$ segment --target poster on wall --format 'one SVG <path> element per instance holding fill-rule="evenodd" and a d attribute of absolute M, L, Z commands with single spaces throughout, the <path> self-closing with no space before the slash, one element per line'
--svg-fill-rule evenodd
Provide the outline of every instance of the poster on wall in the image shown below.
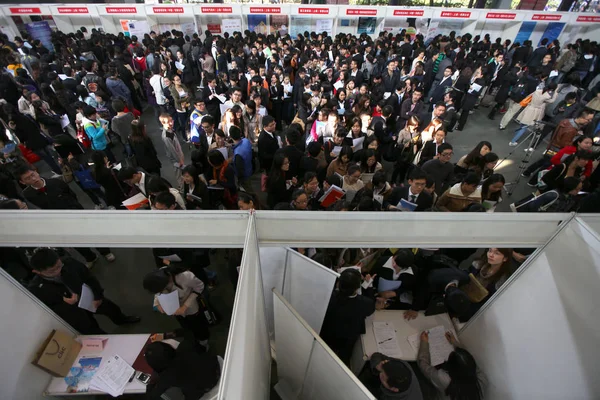
<path fill-rule="evenodd" d="M 150 32 L 150 29 L 148 24 L 147 21 L 135 21 L 131 20 L 129 21 L 128 22 L 129 30 L 129 34 L 132 36 L 137 36 L 140 43 L 146 33 Z"/>
<path fill-rule="evenodd" d="M 183 33 L 191 38 L 194 33 L 196 33 L 196 26 L 194 22 L 190 22 L 186 23 L 182 23 L 181 25 L 181 28 Z"/>
<path fill-rule="evenodd" d="M 51 51 L 55 51 L 51 41 L 51 37 L 52 31 L 48 21 L 38 21 L 34 22 L 25 24 L 27 32 L 32 38 L 40 41 L 44 47 Z"/>
<path fill-rule="evenodd" d="M 315 21 L 316 23 L 315 29 L 317 33 L 327 32 L 330 36 L 332 35 L 333 27 L 333 20 L 331 19 L 319 19 Z"/>
<path fill-rule="evenodd" d="M 292 23 L 290 29 L 290 36 L 293 38 L 297 38 L 298 34 L 303 35 L 305 31 L 311 32 L 313 30 L 312 25 L 312 19 L 309 17 L 292 17 Z"/>
<path fill-rule="evenodd" d="M 130 37 L 131 35 L 129 31 L 129 20 L 120 20 L 121 29 L 126 37 Z"/>
<path fill-rule="evenodd" d="M 218 34 L 222 33 L 221 30 L 221 25 L 219 24 L 207 24 L 207 30 L 213 34 Z"/>
<path fill-rule="evenodd" d="M 247 15 L 248 26 L 248 30 L 252 31 L 256 33 L 267 34 L 267 15 L 259 15 Z"/>
<path fill-rule="evenodd" d="M 241 20 L 239 19 L 223 19 L 222 22 L 222 28 L 223 32 L 229 32 L 227 33 L 232 34 L 235 32 L 242 32 Z"/>
<path fill-rule="evenodd" d="M 377 18 L 373 17 L 360 17 L 359 16 L 357 33 L 360 34 L 364 33 L 369 34 L 374 34 L 376 29 L 377 22 Z"/>
<path fill-rule="evenodd" d="M 282 36 L 288 33 L 289 19 L 287 15 L 270 15 L 270 33 L 275 34 L 273 33 L 278 32 Z"/>
<path fill-rule="evenodd" d="M 521 24 L 521 25 L 520 29 L 514 41 L 516 44 L 518 41 L 521 45 L 525 42 L 524 41 L 529 39 L 537 23 L 535 22 L 530 21 L 526 21 Z"/>

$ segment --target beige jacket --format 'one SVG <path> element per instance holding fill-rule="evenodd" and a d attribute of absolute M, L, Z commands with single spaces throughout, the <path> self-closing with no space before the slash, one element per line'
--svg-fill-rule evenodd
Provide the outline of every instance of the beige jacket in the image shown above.
<path fill-rule="evenodd" d="M 453 186 L 444 192 L 437 202 L 437 208 L 441 211 L 459 212 L 468 206 L 473 203 L 481 203 L 481 187 L 477 187 L 476 191 L 467 196 L 464 195 L 461 190 L 461 183 L 458 183 Z"/>

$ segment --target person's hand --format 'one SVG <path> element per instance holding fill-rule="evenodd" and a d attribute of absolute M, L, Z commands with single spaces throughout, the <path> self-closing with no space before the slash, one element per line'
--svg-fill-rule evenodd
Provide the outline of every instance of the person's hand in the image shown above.
<path fill-rule="evenodd" d="M 386 308 L 387 307 L 387 303 L 386 300 L 380 297 L 377 297 L 376 300 L 376 304 L 375 306 L 376 310 L 382 310 Z"/>
<path fill-rule="evenodd" d="M 385 299 L 389 299 L 397 296 L 395 291 L 385 291 L 380 293 L 379 292 L 379 296 Z"/>
<path fill-rule="evenodd" d="M 388 210 L 395 210 L 399 209 L 395 206 L 392 205 L 388 206 Z"/>
<path fill-rule="evenodd" d="M 79 299 L 77 294 L 75 293 L 73 293 L 70 298 L 64 297 L 63 296 L 63 301 L 64 301 L 68 304 L 73 305 L 77 303 Z"/>
<path fill-rule="evenodd" d="M 102 304 L 103 300 L 101 299 L 97 300 L 94 300 L 93 302 L 93 306 L 97 309 Z"/>
<path fill-rule="evenodd" d="M 217 184 L 217 180 L 213 179 L 208 181 L 209 185 L 215 185 Z"/>
<path fill-rule="evenodd" d="M 333 151 L 330 153 L 331 158 L 332 157 L 333 158 L 337 157 Z"/>
<path fill-rule="evenodd" d="M 375 278 L 377 274 L 372 275 L 368 274 L 364 276 L 364 281 L 369 283 L 370 284 L 372 283 Z"/>
<path fill-rule="evenodd" d="M 292 185 L 297 185 L 298 181 L 296 177 L 292 177 L 291 181 L 292 183 Z"/>
<path fill-rule="evenodd" d="M 171 264 L 171 261 L 167 259 L 163 259 L 162 261 L 164 265 L 168 265 L 167 266 Z"/>
<path fill-rule="evenodd" d="M 151 343 L 152 342 L 162 341 L 164 339 L 165 335 L 162 333 L 158 333 L 150 336 Z"/>
<path fill-rule="evenodd" d="M 68 161 L 70 161 L 74 159 L 75 158 L 72 153 L 69 153 L 68 158 L 67 156 Z"/>
<path fill-rule="evenodd" d="M 194 200 L 193 199 L 190 194 L 187 194 L 186 196 L 186 200 L 190 201 Z"/>
<path fill-rule="evenodd" d="M 428 342 L 429 336 L 428 338 L 428 333 L 427 331 L 423 331 L 420 336 L 420 340 L 423 342 Z"/>
<path fill-rule="evenodd" d="M 523 263 L 527 258 L 527 256 L 522 254 L 515 251 L 513 251 L 512 255 L 515 260 L 520 263 Z"/>
<path fill-rule="evenodd" d="M 457 346 L 458 344 L 458 342 L 453 333 L 449 331 L 448 330 L 445 334 L 445 336 L 449 343 L 453 345 L 453 346 Z"/>
<path fill-rule="evenodd" d="M 180 306 L 175 312 L 174 315 L 179 316 L 184 315 L 188 307 L 188 306 L 184 304 L 185 305 Z"/>
<path fill-rule="evenodd" d="M 163 314 L 165 314 L 165 312 L 163 308 L 162 308 L 160 304 L 158 304 L 157 307 L 158 311 Z"/>
<path fill-rule="evenodd" d="M 413 310 L 406 310 L 403 316 L 405 320 L 409 321 L 417 318 L 419 314 L 417 311 Z"/>

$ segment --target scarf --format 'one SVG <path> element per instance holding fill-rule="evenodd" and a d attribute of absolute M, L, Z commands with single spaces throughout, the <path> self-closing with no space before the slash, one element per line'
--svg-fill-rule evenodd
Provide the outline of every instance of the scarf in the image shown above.
<path fill-rule="evenodd" d="M 229 163 L 226 159 L 222 165 L 221 164 L 220 171 L 218 171 L 218 168 L 213 167 L 213 179 L 223 182 L 227 182 L 227 180 L 225 177 L 225 170 L 226 170 Z M 217 175 L 217 170 L 218 172 L 218 178 Z"/>

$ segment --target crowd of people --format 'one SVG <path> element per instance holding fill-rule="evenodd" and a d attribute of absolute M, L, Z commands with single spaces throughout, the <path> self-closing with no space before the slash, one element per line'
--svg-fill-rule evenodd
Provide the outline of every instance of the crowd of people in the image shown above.
<path fill-rule="evenodd" d="M 124 209 L 123 203 L 133 197 L 146 199 L 139 207 L 160 210 L 282 210 L 491 212 L 503 201 L 506 178 L 496 170 L 505 154 L 495 154 L 493 142 L 476 140 L 466 156 L 455 159 L 452 138 L 471 125 L 470 115 L 484 108 L 490 121 L 502 114 L 497 133 L 517 122 L 509 147 L 530 146 L 531 133 L 546 150 L 520 170 L 537 193 L 515 204 L 517 211 L 596 212 L 600 206 L 595 145 L 600 125 L 600 48 L 597 43 L 581 39 L 568 44 L 542 39 L 535 48 L 529 39 L 521 43 L 452 32 L 425 42 L 422 35 L 380 33 L 377 37 L 307 32 L 297 37 L 258 34 L 249 31 L 215 36 L 208 32 L 187 36 L 176 30 L 131 37 L 81 29 L 74 33 L 52 33 L 53 52 L 25 34 L 11 39 L 0 33 L 0 117 L 5 129 L 0 135 L 0 208 L 19 210 L 34 208 L 56 210 L 85 209 L 72 185 L 77 185 L 97 208 Z M 364 318 L 380 308 L 405 310 L 405 319 L 415 318 L 417 311 L 438 307 L 465 321 L 490 297 L 532 250 L 490 248 L 467 272 L 457 267 L 478 249 L 404 250 L 379 256 L 375 269 L 343 271 L 320 334 L 343 361 L 348 361 L 353 344 L 364 327 Z M 101 332 L 91 313 L 76 307 L 83 282 L 91 286 L 98 311 L 118 324 L 138 322 L 138 317 L 125 315 L 117 305 L 104 297 L 102 287 L 87 271 L 99 257 L 91 248 L 78 248 L 87 265 L 48 249 L 3 251 L 3 260 L 29 265 L 32 292 L 81 332 Z M 156 295 L 177 290 L 181 306 L 174 315 L 200 352 L 208 348 L 209 328 L 202 292 L 211 285 L 206 252 L 180 252 L 183 269 L 154 253 L 159 269 L 144 277 L 143 288 Z M 458 346 L 441 370 L 430 367 L 426 332 L 421 337 L 418 367 L 448 399 L 480 399 L 482 392 L 474 359 Z M 419 386 L 409 364 L 377 354 L 371 361 L 372 373 L 380 377 L 380 398 L 421 399 Z M 309 255 L 331 268 L 357 264 L 362 254 L 321 250 Z M 376 292 L 378 278 L 403 282 L 397 291 Z M 177 351 L 157 345 L 154 351 L 163 363 L 178 358 Z M 231 253 L 231 279 L 235 286 L 240 255 Z M 95 250 L 110 262 L 116 258 L 108 248 Z M 468 286 L 476 279 L 484 294 Z M 161 141 L 153 141 L 150 129 L 156 129 Z M 176 375 L 166 364 L 156 367 Z M 313 249 L 297 249 L 307 255 Z M 214 367 L 214 359 L 202 361 Z M 157 301 L 154 309 L 164 312 Z"/>

